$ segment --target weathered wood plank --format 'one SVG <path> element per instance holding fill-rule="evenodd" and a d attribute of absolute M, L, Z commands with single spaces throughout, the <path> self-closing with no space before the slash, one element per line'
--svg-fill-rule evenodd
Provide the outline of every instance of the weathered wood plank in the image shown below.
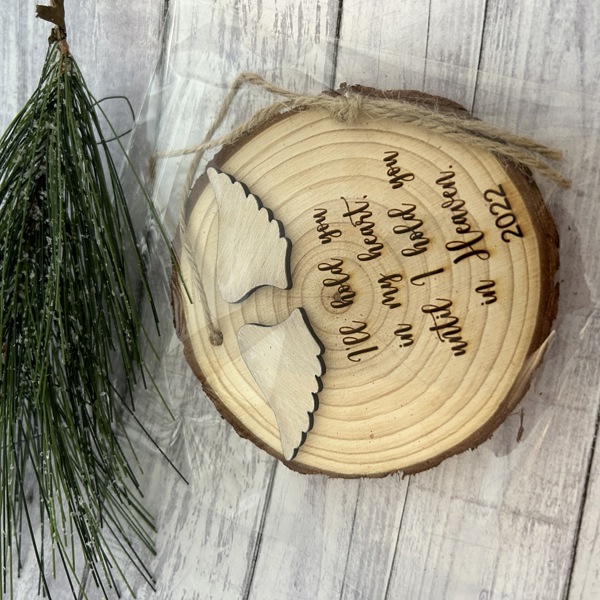
<path fill-rule="evenodd" d="M 471 111 L 473 107 L 482 40 L 485 3 L 471 0 L 431 0 L 430 4 L 424 86 L 423 91 L 451 99 L 460 103 Z"/>
<path fill-rule="evenodd" d="M 179 0 L 171 3 L 171 18 L 166 37 L 167 52 L 163 58 L 164 89 L 168 91 L 160 102 L 160 119 L 157 149 L 162 151 L 178 149 L 199 143 L 217 115 L 230 85 L 241 71 L 254 71 L 276 84 L 292 89 L 319 93 L 330 81 L 331 63 L 327 59 L 330 37 L 335 31 L 337 2 L 327 0 L 295 2 L 291 0 L 233 1 L 222 2 Z M 166 220 L 172 230 L 177 222 L 182 190 L 184 195 L 191 158 L 175 160 L 161 160 L 158 165 L 155 198 L 167 205 L 174 189 L 179 189 L 180 199 L 170 203 Z M 269 102 L 270 98 L 262 91 L 246 87 L 233 104 L 219 131 L 227 131 L 250 117 L 255 110 Z"/>
<path fill-rule="evenodd" d="M 263 526 L 268 515 L 277 516 L 271 506 L 281 503 L 284 490 L 273 486 L 274 474 L 285 470 L 266 454 L 238 437 L 200 390 L 199 384 L 185 363 L 180 342 L 169 337 L 160 345 L 163 358 L 161 369 L 168 368 L 166 387 L 178 426 L 168 425 L 160 414 L 140 408 L 140 415 L 161 441 L 186 439 L 187 449 L 179 454 L 182 465 L 191 458 L 192 489 L 187 491 L 179 484 L 166 500 L 159 492 L 165 481 L 173 481 L 174 475 L 164 468 L 154 467 L 147 475 L 151 488 L 157 492 L 155 507 L 159 526 L 159 557 L 155 563 L 158 580 L 157 598 L 174 599 L 197 596 L 236 600 L 249 594 L 253 580 L 264 576 L 261 557 L 279 547 Z M 242 70 L 256 71 L 279 84 L 302 90 L 319 91 L 329 76 L 326 56 L 329 32 L 334 25 L 335 13 L 326 2 L 298 2 L 287 0 L 274 2 L 234 1 L 216 3 L 182 0 L 171 3 L 167 34 L 167 52 L 163 58 L 163 93 L 153 91 L 151 99 L 161 116 L 149 129 L 157 127 L 157 149 L 179 148 L 199 141 L 215 116 L 232 80 Z M 170 159 L 159 162 L 155 197 L 167 213 L 167 226 L 173 228 L 177 221 L 190 159 Z M 222 129 L 246 118 L 270 98 L 251 90 L 243 90 Z M 159 305 L 167 322 L 171 312 L 167 289 Z M 139 584 L 140 593 L 149 595 L 149 587 Z M 260 597 L 272 597 L 271 588 Z M 155 117 L 147 115 L 148 124 Z"/>
<path fill-rule="evenodd" d="M 330 479 L 320 476 L 305 476 L 279 468 L 263 533 L 263 540 L 249 597 L 257 600 L 269 593 L 276 598 L 314 598 L 325 600 L 330 598 L 367 599 L 383 597 L 387 580 L 380 573 L 391 568 L 396 537 L 387 535 L 388 531 L 397 532 L 402 515 L 406 484 L 397 475 L 378 480 L 349 480 Z"/>
<path fill-rule="evenodd" d="M 566 557 L 574 542 L 588 447 L 593 437 L 597 405 L 596 380 L 587 366 L 581 375 L 571 363 L 569 369 L 556 371 L 546 365 L 524 403 L 527 424 L 534 429 L 520 446 L 516 444 L 518 417 L 508 421 L 486 446 L 474 453 L 458 457 L 430 472 L 412 478 L 387 598 L 439 597 L 528 597 L 552 589 L 552 597 L 561 597 L 571 567 Z M 464 89 L 463 103 L 497 122 L 532 134 L 541 132 L 543 139 L 572 148 L 577 141 L 577 133 L 582 130 L 582 114 L 572 118 L 564 114 L 565 103 L 576 94 L 557 99 L 551 88 L 531 89 L 526 85 L 497 77 L 506 74 L 505 65 L 520 65 L 530 78 L 533 65 L 545 65 L 545 61 L 534 59 L 549 50 L 554 12 L 520 2 L 518 7 L 490 3 L 487 18 L 498 40 L 519 23 L 519 33 L 481 58 L 483 68 L 492 72 L 476 73 L 481 43 L 487 53 L 486 39 L 482 39 L 483 12 L 481 3 L 460 2 L 431 5 L 427 56 L 445 62 L 434 70 L 427 61 L 427 79 L 422 83 L 426 90 L 456 97 L 452 90 Z M 560 360 L 559 355 L 581 357 L 581 339 L 573 343 L 585 326 L 591 305 L 583 277 L 573 275 L 576 259 L 581 274 L 580 250 L 568 237 L 562 258 L 574 264 L 564 275 L 564 286 L 571 292 L 559 322 L 557 345 L 548 356 L 547 363 Z M 533 78 L 544 83 L 566 70 L 578 71 L 577 66 L 564 67 L 562 46 L 554 44 L 551 53 L 552 76 Z M 591 252 L 590 234 L 596 240 L 596 211 L 591 206 L 580 214 L 589 221 L 577 225 L 586 230 L 584 253 Z M 586 159 L 593 151 L 588 147 L 579 160 L 579 180 L 588 182 L 591 171 Z M 370 85 L 390 87 L 380 68 L 366 73 Z M 555 209 L 561 230 L 566 233 L 572 226 L 572 216 Z M 559 450 L 576 440 L 586 440 L 581 452 L 567 455 Z M 386 19 L 377 22 L 376 46 L 389 49 L 381 39 L 386 28 Z M 562 391 L 561 401 L 550 407 L 537 399 L 554 398 Z M 593 332 L 585 340 L 588 350 L 596 344 Z M 547 23 L 540 23 L 534 16 L 541 12 L 547 13 Z M 503 458 L 485 453 L 505 454 L 507 444 L 512 453 Z M 459 44 L 455 33 L 467 31 L 466 37 Z M 581 46 L 576 37 L 568 37 L 571 47 Z M 577 28 L 571 23 L 567 31 L 575 36 Z M 480 482 L 497 482 L 486 490 Z M 340 65 L 343 61 L 344 44 L 340 44 Z M 577 12 L 563 5 L 559 12 Z M 568 90 L 573 77 L 563 79 Z M 558 196 L 550 194 L 550 203 L 554 205 Z M 596 114 L 597 107 L 589 107 L 589 115 Z M 370 5 L 376 15 L 384 12 Z M 525 78 L 520 72 L 507 74 Z M 583 407 L 576 399 L 585 397 Z M 588 303 L 580 299 L 587 292 Z M 542 93 L 551 99 L 542 102 Z M 462 26 L 449 27 L 453 21 Z"/>
<path fill-rule="evenodd" d="M 409 479 L 404 479 L 398 474 L 382 480 L 362 480 L 360 485 L 356 502 L 350 543 L 347 555 L 340 600 L 368 600 L 386 597 L 390 578 L 382 576 L 393 572 L 396 559 L 395 553 L 397 540 L 394 536 L 400 529 L 405 507 L 405 501 L 409 483 Z M 401 564 L 396 568 L 404 568 Z"/>
<path fill-rule="evenodd" d="M 567 597 L 572 600 L 583 600 L 600 596 L 600 512 L 598 508 L 600 504 L 600 452 L 597 439 L 596 438 L 594 454 L 589 469 L 589 479 L 585 488 L 586 494 L 583 506 L 577 545 L 574 557 L 574 565 Z M 595 315 L 595 321 L 599 317 Z"/>
<path fill-rule="evenodd" d="M 574 182 L 573 189 L 563 194 L 552 194 L 549 200 L 554 210 L 561 237 L 562 303 L 558 331 L 568 332 L 569 342 L 559 339 L 557 351 L 569 359 L 548 391 L 551 397 L 559 397 L 564 410 L 578 416 L 564 442 L 549 451 L 539 473 L 564 472 L 566 464 L 579 465 L 568 485 L 563 484 L 562 493 L 555 500 L 572 521 L 563 552 L 557 583 L 564 577 L 563 590 L 566 598 L 594 598 L 600 589 L 600 562 L 597 479 L 600 468 L 598 452 L 591 456 L 593 440 L 597 434 L 598 402 L 597 356 L 599 347 L 597 309 L 600 284 L 600 270 L 596 259 L 600 226 L 596 195 L 599 179 L 597 164 L 600 128 L 600 103 L 596 100 L 600 86 L 599 39 L 596 33 L 600 24 L 600 11 L 596 4 L 551 1 L 547 2 L 517 3 L 512 6 L 489 3 L 481 62 L 482 70 L 497 73 L 513 80 L 482 81 L 489 92 L 478 97 L 476 104 L 527 131 L 533 130 L 554 139 L 566 152 L 568 171 Z M 510 88 L 522 90 L 517 99 L 520 110 L 516 111 L 515 100 L 500 89 L 508 84 Z M 556 438 L 558 415 L 545 435 Z M 577 347 L 568 352 L 570 339 L 576 340 Z M 532 501 L 527 492 L 523 494 L 523 503 Z M 574 556 L 574 566 L 566 556 Z M 586 475 L 589 471 L 590 478 L 586 488 Z M 523 81 L 539 84 L 532 87 Z M 537 105 L 544 108 L 531 110 Z"/>
<path fill-rule="evenodd" d="M 483 28 L 484 4 L 470 0 L 432 0 L 428 3 L 417 1 L 391 3 L 380 0 L 367 3 L 354 0 L 345 0 L 343 6 L 336 79 L 338 83 L 345 81 L 389 89 L 415 89 L 450 98 L 471 108 L 474 94 Z"/>
<path fill-rule="evenodd" d="M 342 3 L 341 24 L 335 76 L 336 88 L 341 83 L 371 85 L 384 89 L 422 89 L 424 78 L 427 49 L 427 35 L 429 24 L 429 12 L 427 3 L 417 0 L 409 0 L 402 2 L 386 2 L 379 0 L 372 2 L 362 2 L 358 0 L 346 0 Z"/>
<path fill-rule="evenodd" d="M 522 1 L 510 3 L 488 2 L 480 67 L 482 71 L 525 80 L 532 83 L 548 85 L 557 90 L 577 91 L 583 93 L 592 93 L 597 90 L 598 81 L 592 76 L 600 67 L 597 50 L 599 43 L 596 26 L 600 15 L 597 3 L 580 3 L 573 0 L 562 2 L 558 0 L 535 0 L 531 2 Z"/>
<path fill-rule="evenodd" d="M 342 586 L 346 554 L 349 543 L 359 481 L 330 480 L 321 476 L 303 476 L 280 467 L 277 471 L 271 500 L 262 536 L 263 540 L 248 598 L 259 599 L 267 597 L 280 598 L 298 597 L 323 600 L 338 597 Z"/>
<path fill-rule="evenodd" d="M 384 2 L 364 3 L 345 0 L 344 4 L 338 62 L 337 83 L 346 80 L 386 89 L 411 87 L 452 97 L 470 107 L 474 96 L 474 85 L 484 11 L 465 2 L 433 2 L 430 7 L 425 3 L 404 3 L 393 5 Z M 363 480 L 360 487 L 367 495 L 357 497 L 355 518 L 349 547 L 341 598 L 418 598 L 418 586 L 398 589 L 397 573 L 404 581 L 418 557 L 407 557 L 401 544 L 396 545 L 398 536 L 405 530 L 400 528 L 405 508 L 403 500 L 409 481 L 392 478 L 377 483 L 385 487 L 374 492 L 376 482 Z M 452 43 L 448 44 L 447 31 L 452 31 Z M 369 521 L 366 515 L 375 515 L 379 517 Z M 362 571 L 368 565 L 367 574 Z M 396 556 L 390 552 L 394 547 Z"/>

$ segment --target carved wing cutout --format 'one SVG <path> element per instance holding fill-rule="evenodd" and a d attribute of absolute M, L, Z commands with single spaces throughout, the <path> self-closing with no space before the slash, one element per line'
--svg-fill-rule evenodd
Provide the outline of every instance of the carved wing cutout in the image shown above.
<path fill-rule="evenodd" d="M 308 432 L 313 426 L 313 414 L 318 406 L 318 394 L 322 389 L 321 377 L 325 371 L 322 355 L 325 349 L 312 330 L 306 314 L 303 309 L 297 307 L 284 322 L 271 327 L 254 324 L 247 324 L 241 327 L 238 333 L 238 342 L 241 355 L 249 370 L 275 415 L 279 429 L 283 454 L 286 460 L 292 460 L 305 440 Z"/>
<path fill-rule="evenodd" d="M 242 301 L 258 288 L 267 285 L 288 290 L 291 286 L 290 260 L 291 248 L 291 241 L 284 237 L 284 229 L 282 224 L 273 218 L 271 211 L 263 206 L 259 198 L 251 193 L 243 184 L 224 172 L 209 167 L 207 174 L 214 192 L 219 209 L 217 260 L 217 278 L 219 290 L 224 300 L 230 303 L 236 303 Z"/>

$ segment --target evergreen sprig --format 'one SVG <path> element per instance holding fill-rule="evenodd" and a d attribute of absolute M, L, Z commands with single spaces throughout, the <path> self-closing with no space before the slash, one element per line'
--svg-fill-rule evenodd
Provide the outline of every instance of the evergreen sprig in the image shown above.
<path fill-rule="evenodd" d="M 130 445 L 122 421 L 124 412 L 132 411 L 134 386 L 150 377 L 143 363 L 142 346 L 146 336 L 134 291 L 140 283 L 155 312 L 124 192 L 100 125 L 98 107 L 69 51 L 59 41 L 51 44 L 37 90 L 0 140 L 0 528 L 0 561 L 3 572 L 0 597 L 12 596 L 13 578 L 20 571 L 23 533 L 29 535 L 40 571 L 40 588 L 50 595 L 48 565 L 53 573 L 62 564 L 74 597 L 81 593 L 76 556 L 80 556 L 107 598 L 109 588 L 115 595 L 119 581 L 125 582 L 122 559 L 125 554 L 148 582 L 153 583 L 142 556 L 153 551 L 153 521 L 141 503 L 138 483 L 126 455 Z M 32 479 L 37 489 L 39 511 L 27 499 L 27 488 Z M 120 547 L 119 558 L 112 553 L 115 543 Z"/>

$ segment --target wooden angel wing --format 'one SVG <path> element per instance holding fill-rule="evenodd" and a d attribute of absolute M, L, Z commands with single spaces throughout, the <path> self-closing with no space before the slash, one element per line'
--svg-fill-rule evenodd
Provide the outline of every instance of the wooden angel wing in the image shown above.
<path fill-rule="evenodd" d="M 219 290 L 224 300 L 230 303 L 236 303 L 242 301 L 256 289 L 266 285 L 286 289 L 291 288 L 290 256 L 291 252 L 291 241 L 285 237 L 282 223 L 274 219 L 271 211 L 263 206 L 259 198 L 251 193 L 241 182 L 235 180 L 232 176 L 210 167 L 207 172 L 218 206 L 217 279 Z"/>
<path fill-rule="evenodd" d="M 283 455 L 288 460 L 292 460 L 305 440 L 306 435 L 313 425 L 313 414 L 318 406 L 318 393 L 322 388 L 321 378 L 326 368 L 321 357 L 324 351 L 324 347 L 313 332 L 304 309 L 296 308 L 286 320 L 279 324 L 271 327 L 254 324 L 247 324 L 241 327 L 238 333 L 238 342 L 241 356 L 275 415 L 279 429 Z"/>

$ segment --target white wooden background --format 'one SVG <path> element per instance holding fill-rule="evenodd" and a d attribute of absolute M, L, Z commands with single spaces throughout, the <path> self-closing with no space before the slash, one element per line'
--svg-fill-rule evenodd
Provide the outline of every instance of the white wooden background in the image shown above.
<path fill-rule="evenodd" d="M 140 392 L 139 412 L 191 482 L 185 486 L 142 437 L 132 434 L 140 443 L 147 500 L 158 520 L 157 556 L 147 559 L 157 578 L 156 593 L 131 573 L 139 598 L 167 600 L 456 599 L 460 600 L 591 599 L 600 598 L 600 452 L 595 444 L 599 421 L 600 289 L 599 231 L 600 85 L 600 3 L 590 0 L 219 0 L 66 0 L 71 47 L 97 97 L 125 93 L 143 114 L 132 144 L 141 165 L 154 148 L 176 147 L 198 139 L 224 93 L 226 82 L 240 69 L 252 69 L 282 84 L 310 93 L 345 81 L 387 88 L 410 87 L 447 95 L 467 105 L 476 115 L 564 148 L 567 155 L 564 167 L 575 183 L 567 193 L 542 181 L 542 188 L 561 235 L 561 300 L 554 343 L 522 404 L 524 435 L 517 441 L 521 418 L 515 413 L 480 449 L 451 458 L 432 471 L 404 478 L 398 475 L 379 480 L 339 480 L 294 474 L 233 432 L 201 393 L 169 328 L 167 268 L 157 264 L 157 294 L 161 299 L 165 334 L 160 341 L 163 359 L 156 368 L 177 418 L 168 420 L 154 396 Z M 35 86 L 45 50 L 48 26 L 34 20 L 34 1 L 3 0 L 0 9 L 3 36 L 0 40 L 0 126 L 4 128 Z M 170 225 L 180 192 L 176 161 L 161 166 L 156 198 Z M 30 600 L 37 588 L 33 555 L 29 555 L 15 597 Z M 163 47 L 162 26 L 165 48 L 147 104 L 142 99 Z M 128 128 L 126 110 L 113 104 L 117 127 Z M 61 578 L 54 585 L 53 598 L 70 598 Z M 261 100 L 250 95 L 246 111 Z M 93 586 L 87 586 L 91 599 L 100 597 Z"/>

